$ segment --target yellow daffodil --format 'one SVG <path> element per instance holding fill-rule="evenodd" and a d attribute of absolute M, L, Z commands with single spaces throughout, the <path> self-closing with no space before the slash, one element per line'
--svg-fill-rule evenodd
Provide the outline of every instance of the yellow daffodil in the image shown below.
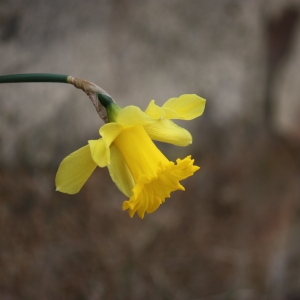
<path fill-rule="evenodd" d="M 203 113 L 205 105 L 205 100 L 194 94 L 188 94 L 175 98 L 170 98 L 161 108 L 152 100 L 144 112 L 135 106 L 128 106 L 122 109 L 111 101 L 106 107 L 109 122 L 102 126 L 99 131 L 101 138 L 97 140 L 90 140 L 87 145 L 74 152 L 65 158 L 60 165 L 56 177 L 56 184 L 57 190 L 65 193 L 74 194 L 78 192 L 98 165 L 100 167 L 107 167 L 112 179 L 120 190 L 130 199 L 123 202 L 123 210 L 128 210 L 131 217 L 136 213 L 143 219 L 145 212 L 152 213 L 169 197 L 171 192 L 177 190 L 184 190 L 184 187 L 178 182 L 194 174 L 200 167 L 193 165 L 194 161 L 190 155 L 183 159 L 177 159 L 176 163 L 169 161 L 153 142 L 153 140 L 184 146 L 189 145 L 192 141 L 192 137 L 188 131 L 172 122 L 170 119 L 192 120 Z"/>

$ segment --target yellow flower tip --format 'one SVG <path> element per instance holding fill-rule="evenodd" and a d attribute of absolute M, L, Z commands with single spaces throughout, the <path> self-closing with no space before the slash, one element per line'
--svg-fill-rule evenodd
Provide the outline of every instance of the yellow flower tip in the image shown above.
<path fill-rule="evenodd" d="M 64 193 L 71 195 L 77 194 L 80 190 L 80 188 L 74 188 L 74 187 L 70 185 L 65 185 L 67 186 L 56 186 L 56 190 L 54 191 Z"/>
<path fill-rule="evenodd" d="M 128 209 L 128 211 L 129 215 L 132 219 L 133 217 L 136 212 L 138 213 L 139 216 L 142 220 L 144 217 L 145 211 L 144 213 L 142 212 L 137 212 L 137 210 L 138 209 L 135 209 L 133 204 L 128 201 L 124 201 L 122 206 L 122 210 L 124 211 Z"/>
<path fill-rule="evenodd" d="M 185 189 L 180 183 L 178 189 L 179 190 L 185 191 Z"/>

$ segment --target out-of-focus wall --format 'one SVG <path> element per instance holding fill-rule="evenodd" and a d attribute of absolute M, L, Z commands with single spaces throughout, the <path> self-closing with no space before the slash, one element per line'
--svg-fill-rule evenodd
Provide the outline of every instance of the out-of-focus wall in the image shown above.
<path fill-rule="evenodd" d="M 300 252 L 295 238 L 299 234 L 297 212 L 299 208 L 299 173 L 300 103 L 299 99 L 300 65 L 300 3 L 296 0 L 215 0 L 211 1 L 173 0 L 117 0 L 107 1 L 51 0 L 8 0 L 0 2 L 0 74 L 41 72 L 68 74 L 90 80 L 109 92 L 120 106 L 132 104 L 145 108 L 153 98 L 161 105 L 166 99 L 186 93 L 195 93 L 207 99 L 207 106 L 203 117 L 186 125 L 194 136 L 193 145 L 188 148 L 163 147 L 172 159 L 192 153 L 202 169 L 186 183 L 187 192 L 171 199 L 157 212 L 143 220 L 129 219 L 121 210 L 121 196 L 110 182 L 106 170 L 98 170 L 82 192 L 73 198 L 54 193 L 54 174 L 59 162 L 69 153 L 86 144 L 87 140 L 99 138 L 98 130 L 102 123 L 85 94 L 70 85 L 50 83 L 0 84 L 0 262 L 0 296 L 9 299 L 80 299 L 219 299 L 295 299 L 300 296 L 299 276 Z"/>

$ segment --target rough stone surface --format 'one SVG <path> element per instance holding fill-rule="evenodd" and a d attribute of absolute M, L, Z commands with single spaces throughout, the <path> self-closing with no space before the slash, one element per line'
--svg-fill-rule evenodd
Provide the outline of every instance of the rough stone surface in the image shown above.
<path fill-rule="evenodd" d="M 201 119 L 185 124 L 191 131 L 195 141 L 189 149 L 160 145 L 170 158 L 175 159 L 192 153 L 202 170 L 185 182 L 186 192 L 173 195 L 158 211 L 142 220 L 129 218 L 121 209 L 122 196 L 111 182 L 106 170 L 97 170 L 79 194 L 72 197 L 54 192 L 54 177 L 58 164 L 66 155 L 99 136 L 98 130 L 102 123 L 86 95 L 70 85 L 50 83 L 0 84 L 0 299 L 7 299 L 245 299 L 300 299 L 299 208 L 300 197 L 299 182 L 300 152 L 299 148 L 300 126 L 299 120 L 300 44 L 300 5 L 298 0 L 198 0 L 117 0 L 109 1 L 51 0 L 5 0 L 0 2 L 0 74 L 44 72 L 68 74 L 90 80 L 109 92 L 121 107 L 132 104 L 145 108 L 152 98 L 160 104 L 171 97 L 187 93 L 196 93 L 208 100 L 205 113 Z"/>

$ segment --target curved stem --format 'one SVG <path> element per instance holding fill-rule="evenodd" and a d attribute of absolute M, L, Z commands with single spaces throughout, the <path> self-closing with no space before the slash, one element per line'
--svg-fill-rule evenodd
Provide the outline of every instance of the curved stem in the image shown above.
<path fill-rule="evenodd" d="M 75 87 L 84 91 L 90 99 L 95 107 L 97 112 L 100 117 L 105 123 L 108 122 L 107 112 L 105 108 L 109 103 L 114 103 L 114 101 L 108 93 L 98 86 L 91 82 L 80 78 L 76 78 L 72 76 L 68 75 L 57 74 L 41 73 L 32 73 L 28 74 L 18 74 L 6 75 L 0 76 L 0 83 L 18 83 L 41 82 L 49 82 L 66 83 L 71 84 Z"/>
<path fill-rule="evenodd" d="M 8 83 L 37 82 L 52 82 L 65 83 L 69 83 L 68 80 L 69 75 L 56 74 L 40 73 L 33 73 L 31 74 L 20 74 L 6 75 L 0 76 L 0 84 L 3 83 Z"/>

